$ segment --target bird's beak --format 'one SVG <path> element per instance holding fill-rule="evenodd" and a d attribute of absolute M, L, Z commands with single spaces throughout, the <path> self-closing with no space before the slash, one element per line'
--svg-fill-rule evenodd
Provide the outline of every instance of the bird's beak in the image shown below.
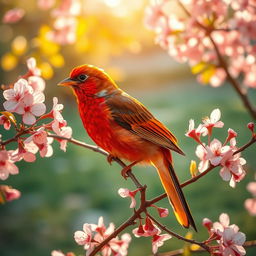
<path fill-rule="evenodd" d="M 56 85 L 61 86 L 73 86 L 77 85 L 77 81 L 72 79 L 73 78 L 67 78 L 63 80 Z"/>

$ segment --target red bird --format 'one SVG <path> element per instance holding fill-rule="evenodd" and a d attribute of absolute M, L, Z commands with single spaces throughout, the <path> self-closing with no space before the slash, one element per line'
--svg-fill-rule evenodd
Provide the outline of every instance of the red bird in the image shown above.
<path fill-rule="evenodd" d="M 59 85 L 72 87 L 74 93 L 77 99 L 80 116 L 87 132 L 94 142 L 100 147 L 108 152 L 110 156 L 128 160 L 132 163 L 129 167 L 122 171 L 122 175 L 125 176 L 128 168 L 138 163 L 151 164 L 156 168 L 161 181 L 167 195 L 172 206 L 176 217 L 179 223 L 186 228 L 191 225 L 196 231 L 195 224 L 176 175 L 173 168 L 171 150 L 183 155 L 184 154 L 177 144 L 177 140 L 173 134 L 147 110 L 147 108 L 134 98 L 130 96 L 118 87 L 112 79 L 103 70 L 91 65 L 83 65 L 75 68 L 70 72 L 70 77 L 60 82 Z"/>

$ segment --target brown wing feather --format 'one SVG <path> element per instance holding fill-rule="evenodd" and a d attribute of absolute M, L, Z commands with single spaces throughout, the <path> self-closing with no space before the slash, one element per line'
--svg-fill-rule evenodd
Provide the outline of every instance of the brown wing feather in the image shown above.
<path fill-rule="evenodd" d="M 175 137 L 161 122 L 154 118 L 154 116 L 138 101 L 120 90 L 120 93 L 113 95 L 106 99 L 106 104 L 109 106 L 112 116 L 117 123 L 124 128 L 136 134 L 142 138 L 160 146 L 170 149 L 184 155 L 184 154 L 177 144 L 177 140 Z"/>

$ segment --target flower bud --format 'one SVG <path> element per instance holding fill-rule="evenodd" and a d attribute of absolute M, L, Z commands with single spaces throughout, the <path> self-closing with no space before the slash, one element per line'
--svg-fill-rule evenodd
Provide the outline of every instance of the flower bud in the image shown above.
<path fill-rule="evenodd" d="M 207 228 L 208 231 L 210 231 L 213 225 L 212 221 L 210 219 L 206 218 L 204 218 L 202 222 L 202 225 Z"/>
<path fill-rule="evenodd" d="M 247 124 L 248 130 L 249 128 L 252 132 L 253 134 L 254 130 L 254 124 L 255 123 L 251 122 Z"/>

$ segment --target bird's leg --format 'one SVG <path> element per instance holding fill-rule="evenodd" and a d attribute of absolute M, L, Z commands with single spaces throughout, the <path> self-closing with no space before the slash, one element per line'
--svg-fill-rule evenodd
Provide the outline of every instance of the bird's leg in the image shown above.
<path fill-rule="evenodd" d="M 113 155 L 109 154 L 107 157 L 107 160 L 110 165 L 111 165 L 113 160 L 115 157 Z"/>
<path fill-rule="evenodd" d="M 129 165 L 123 168 L 121 172 L 121 174 L 126 180 L 128 176 L 127 173 L 129 171 L 131 171 L 131 167 L 132 167 L 138 163 L 140 161 L 135 161 L 133 162 Z"/>

